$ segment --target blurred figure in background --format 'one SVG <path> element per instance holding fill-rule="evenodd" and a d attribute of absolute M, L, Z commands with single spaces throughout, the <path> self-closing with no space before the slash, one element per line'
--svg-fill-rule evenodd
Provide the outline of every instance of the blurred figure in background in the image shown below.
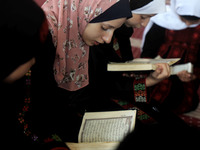
<path fill-rule="evenodd" d="M 158 84 L 151 88 L 150 98 L 150 102 L 154 102 L 158 104 L 160 108 L 172 111 L 177 114 L 179 114 L 195 110 L 199 103 L 198 91 L 200 75 L 200 23 L 200 11 L 199 7 L 200 1 L 198 0 L 186 1 L 188 0 L 171 0 L 171 10 L 165 13 L 153 17 L 144 32 L 144 37 L 141 57 L 148 57 L 153 58 L 159 55 L 164 58 L 182 58 L 177 64 L 184 64 L 190 62 L 194 65 L 193 74 L 186 71 L 179 72 L 177 75 L 174 75 L 169 78 L 164 80 Z"/>

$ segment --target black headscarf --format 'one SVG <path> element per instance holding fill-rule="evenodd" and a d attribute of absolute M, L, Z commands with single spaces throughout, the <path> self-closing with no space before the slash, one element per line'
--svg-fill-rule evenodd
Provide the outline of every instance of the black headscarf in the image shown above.
<path fill-rule="evenodd" d="M 142 7 L 153 1 L 154 0 L 130 0 L 130 4 L 131 10 L 134 10 Z"/>
<path fill-rule="evenodd" d="M 108 9 L 103 13 L 97 17 L 90 21 L 90 23 L 94 23 L 107 21 L 116 19 L 121 18 L 128 18 L 132 17 L 131 11 L 130 9 L 129 0 L 121 0 L 115 4 Z M 119 11 L 116 11 L 117 10 Z"/>

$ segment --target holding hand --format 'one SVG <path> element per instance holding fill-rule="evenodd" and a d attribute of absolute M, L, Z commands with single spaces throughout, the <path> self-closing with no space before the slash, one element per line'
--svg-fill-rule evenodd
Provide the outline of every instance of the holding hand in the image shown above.
<path fill-rule="evenodd" d="M 190 73 L 186 71 L 182 71 L 177 74 L 177 75 L 182 82 L 189 82 L 196 79 L 196 76 L 195 75 Z"/>
<path fill-rule="evenodd" d="M 170 68 L 168 64 L 164 63 L 162 64 L 156 64 L 157 67 L 155 71 L 148 76 L 146 80 L 146 85 L 147 87 L 152 86 L 169 77 L 170 75 Z"/>

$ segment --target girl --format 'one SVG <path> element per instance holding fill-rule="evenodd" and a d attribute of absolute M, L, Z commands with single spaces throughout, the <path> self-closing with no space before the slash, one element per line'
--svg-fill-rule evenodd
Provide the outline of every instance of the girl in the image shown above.
<path fill-rule="evenodd" d="M 33 119 L 33 127 L 36 129 L 37 135 L 43 134 L 44 135 L 50 134 L 51 138 L 49 139 L 55 139 L 55 134 L 60 136 L 63 141 L 72 141 L 77 142 L 77 138 L 82 116 L 90 102 L 91 98 L 90 93 L 88 70 L 88 66 L 89 46 L 96 45 L 104 42 L 109 43 L 115 29 L 119 28 L 131 14 L 128 0 L 81 0 L 47 0 L 42 6 L 47 18 L 50 32 L 54 46 L 55 52 L 55 56 L 53 53 L 53 67 L 51 68 L 46 66 L 51 66 L 51 63 L 47 63 L 43 59 L 50 54 L 48 52 L 40 57 L 42 64 L 39 64 L 33 68 L 32 79 Z M 54 82 L 53 74 L 55 78 L 55 84 Z M 51 49 L 50 45 L 48 48 Z"/>
<path fill-rule="evenodd" d="M 106 67 L 108 62 L 124 62 L 133 59 L 133 56 L 130 42 L 130 38 L 133 33 L 133 28 L 144 26 L 148 20 L 151 16 L 165 11 L 165 0 L 143 0 L 145 1 L 130 0 L 130 5 L 132 13 L 132 17 L 127 20 L 124 25 L 115 31 L 114 36 L 110 44 L 105 44 L 91 47 L 90 50 L 90 75 L 93 79 L 89 82 L 93 85 L 93 89 L 96 89 L 96 95 L 101 95 L 102 99 L 107 99 L 107 97 L 111 97 L 123 101 L 118 103 L 124 104 L 124 108 L 130 104 L 129 108 L 134 106 L 131 105 L 136 102 L 141 102 L 139 101 L 148 102 L 146 93 L 147 87 L 151 86 L 168 77 L 169 73 L 169 67 L 165 64 L 159 64 L 157 70 L 149 75 L 149 72 L 147 73 L 142 72 L 136 73 L 135 72 L 136 76 L 132 78 L 123 77 L 122 72 L 110 72 L 106 71 Z M 138 84 L 143 85 L 143 90 L 137 92 L 135 88 Z M 103 90 L 103 92 L 107 96 L 103 96 L 100 94 Z M 139 92 L 142 93 L 140 96 Z M 141 75 L 141 78 L 138 77 Z M 103 100 L 101 100 L 101 104 Z M 98 103 L 98 107 L 100 106 Z M 108 105 L 103 106 L 109 106 Z"/>
<path fill-rule="evenodd" d="M 111 40 L 114 31 L 122 25 L 126 20 L 126 19 L 131 17 L 131 12 L 129 4 L 129 0 L 95 0 L 91 1 L 85 0 L 59 0 L 61 1 L 53 0 L 49 0 L 44 3 L 42 7 L 46 14 L 48 21 L 49 25 L 49 29 L 51 33 L 53 40 L 54 45 L 56 49 L 56 54 L 54 64 L 54 73 L 55 77 L 58 87 L 55 92 L 58 93 L 61 100 L 60 104 L 65 103 L 60 107 L 68 107 L 68 109 L 64 108 L 62 110 L 73 110 L 77 113 L 83 114 L 86 109 L 88 108 L 91 103 L 94 103 L 92 91 L 92 87 L 89 85 L 89 81 L 92 77 L 88 75 L 89 73 L 88 67 L 89 51 L 89 47 L 94 45 L 98 45 L 101 43 L 109 43 Z"/>
<path fill-rule="evenodd" d="M 95 0 L 91 1 L 85 0 L 77 0 L 79 1 L 71 0 L 59 0 L 61 1 L 53 0 L 47 0 L 42 7 L 46 14 L 49 23 L 49 27 L 52 35 L 54 44 L 56 48 L 56 55 L 54 65 L 55 78 L 58 84 L 58 86 L 69 91 L 75 91 L 88 85 L 89 81 L 88 72 L 88 64 L 89 46 L 97 45 L 100 43 L 109 43 L 113 34 L 114 30 L 120 27 L 125 21 L 127 17 L 131 16 L 128 0 Z"/>
<path fill-rule="evenodd" d="M 29 70 L 38 60 L 38 56 L 44 51 L 43 47 L 46 41 L 48 33 L 48 25 L 46 20 L 45 15 L 41 8 L 32 0 L 23 0 L 19 1 L 11 0 L 1 2 L 4 7 L 0 10 L 2 14 L 2 22 L 0 22 L 1 32 L 0 30 L 1 37 L 0 41 L 1 45 L 1 54 L 0 65 L 1 63 L 0 81 L 1 95 L 0 95 L 2 110 L 7 112 L 9 106 L 10 113 L 5 114 L 1 113 L 1 118 L 6 121 L 4 122 L 3 127 L 7 132 L 3 134 L 4 138 L 2 143 L 7 143 L 7 140 L 10 139 L 15 141 L 15 148 L 23 150 L 30 149 L 40 149 L 40 146 L 35 143 L 26 135 L 30 135 L 29 130 L 26 123 L 23 119 L 24 112 L 29 108 L 24 106 L 24 101 L 27 100 L 26 85 L 29 86 L 29 78 L 25 75 Z M 9 149 L 10 149 L 8 145 L 4 145 Z"/>
<path fill-rule="evenodd" d="M 174 112 L 177 114 L 184 113 L 195 109 L 199 102 L 199 98 L 197 93 L 199 85 L 199 75 L 200 68 L 199 64 L 200 52 L 200 45 L 199 41 L 200 37 L 200 15 L 199 6 L 200 2 L 197 0 L 193 0 L 189 2 L 186 0 L 171 0 L 171 10 L 163 14 L 152 17 L 151 21 L 147 27 L 144 32 L 144 37 L 145 41 L 143 46 L 142 57 L 155 57 L 159 55 L 164 58 L 173 58 L 178 57 L 182 59 L 177 63 L 184 64 L 190 62 L 194 65 L 194 69 L 193 73 L 189 73 L 186 71 L 179 72 L 178 74 L 167 79 L 152 88 L 152 93 L 151 91 L 150 98 L 151 102 L 155 102 L 159 104 L 162 109 L 166 109 Z"/>

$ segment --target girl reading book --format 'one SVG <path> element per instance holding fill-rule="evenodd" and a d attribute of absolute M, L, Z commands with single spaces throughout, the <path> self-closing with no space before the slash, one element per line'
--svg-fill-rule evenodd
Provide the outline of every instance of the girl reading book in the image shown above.
<path fill-rule="evenodd" d="M 170 110 L 178 114 L 183 113 L 194 110 L 198 106 L 199 102 L 198 89 L 200 84 L 199 83 L 200 61 L 199 63 L 200 53 L 200 24 L 200 14 L 199 7 L 200 1 L 196 0 L 193 0 L 189 2 L 186 0 L 171 0 L 171 7 L 169 11 L 165 13 L 153 17 L 144 32 L 144 44 L 142 50 L 142 57 L 149 57 L 153 58 L 159 55 L 164 58 L 182 58 L 177 64 L 184 64 L 190 62 L 194 65 L 193 74 L 186 71 L 179 72 L 177 75 L 174 75 L 169 78 L 164 80 L 158 84 L 152 87 L 150 95 L 150 101 L 158 103 L 162 109 Z"/>

